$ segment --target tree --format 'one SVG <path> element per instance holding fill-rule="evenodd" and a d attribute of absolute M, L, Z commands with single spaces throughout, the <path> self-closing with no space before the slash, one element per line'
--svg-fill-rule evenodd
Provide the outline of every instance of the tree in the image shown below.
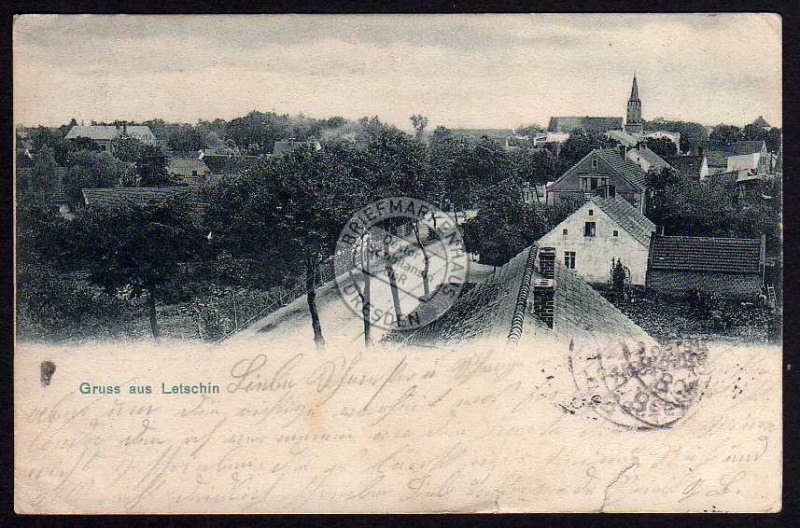
<path fill-rule="evenodd" d="M 191 218 L 188 202 L 184 199 L 175 199 L 165 203 L 139 204 L 126 202 L 104 207 L 85 208 L 78 215 L 73 223 L 75 236 L 89 272 L 89 280 L 100 286 L 109 294 L 115 294 L 122 288 L 129 288 L 131 297 L 137 297 L 147 294 L 150 325 L 153 336 L 156 340 L 160 337 L 156 309 L 156 300 L 159 293 L 171 283 L 179 281 L 183 265 L 196 257 L 202 250 L 206 240 Z"/>
<path fill-rule="evenodd" d="M 560 153 L 561 158 L 567 166 L 572 166 L 594 149 L 602 148 L 602 144 L 599 138 L 579 127 L 572 131 L 569 138 L 564 143 Z"/>
<path fill-rule="evenodd" d="M 73 207 L 83 202 L 82 189 L 87 188 L 110 187 L 121 184 L 126 170 L 126 164 L 118 160 L 108 153 L 104 152 L 79 151 L 71 153 L 68 168 L 63 181 L 63 189 Z"/>
<path fill-rule="evenodd" d="M 525 204 L 520 200 L 521 190 L 517 182 L 509 182 L 497 195 L 490 205 L 480 210 L 475 218 L 471 219 L 463 225 L 463 234 L 466 251 L 479 253 L 481 264 L 502 265 L 525 248 L 529 246 L 548 232 L 552 225 L 549 217 L 551 213 L 548 206 L 539 204 Z"/>
<path fill-rule="evenodd" d="M 705 128 L 702 124 L 690 122 L 665 120 L 659 117 L 645 123 L 645 129 L 651 131 L 665 131 L 676 132 L 680 134 L 680 143 L 679 148 L 681 152 L 697 152 L 699 147 L 703 146 L 708 141 L 708 134 Z"/>
<path fill-rule="evenodd" d="M 54 151 L 50 146 L 46 145 L 39 150 L 34 158 L 29 182 L 20 182 L 29 195 L 42 204 L 47 203 L 52 196 L 58 184 L 58 167 L 54 155 Z"/>
<path fill-rule="evenodd" d="M 646 142 L 647 147 L 659 156 L 663 158 L 676 156 L 677 152 L 677 147 L 673 141 L 665 137 L 660 138 L 648 138 Z"/>
<path fill-rule="evenodd" d="M 554 181 L 563 171 L 563 166 L 559 159 L 549 151 L 545 149 L 538 149 L 534 150 L 524 149 L 519 149 L 508 153 L 514 174 L 523 180 L 533 184 L 543 184 L 549 181 Z"/>
<path fill-rule="evenodd" d="M 147 145 L 135 139 L 128 138 L 118 141 L 115 145 L 115 156 L 122 161 L 133 165 L 135 173 L 135 178 L 129 181 L 133 186 L 151 187 L 168 185 L 170 180 L 167 168 L 167 158 L 165 153 L 155 145 Z"/>
<path fill-rule="evenodd" d="M 359 199 L 364 195 L 364 186 L 354 178 L 348 160 L 352 153 L 343 148 L 334 147 L 315 152 L 310 149 L 297 149 L 280 158 L 258 166 L 235 180 L 223 181 L 214 192 L 208 212 L 208 220 L 221 246 L 236 257 L 250 257 L 292 276 L 298 268 L 305 270 L 306 297 L 315 343 L 318 348 L 324 348 L 325 340 L 316 302 L 316 289 L 319 278 L 319 267 L 333 252 L 338 235 L 352 211 L 362 204 Z"/>
<path fill-rule="evenodd" d="M 424 131 L 428 123 L 428 118 L 420 114 L 415 114 L 410 117 L 413 127 L 415 131 L 415 135 L 418 140 L 422 140 Z"/>
<path fill-rule="evenodd" d="M 675 194 L 680 191 L 681 185 L 688 185 L 688 178 L 683 177 L 676 171 L 669 167 L 665 167 L 660 171 L 651 168 L 646 174 L 647 191 L 646 208 L 645 215 L 656 224 L 663 224 L 669 212 L 674 205 L 676 198 Z"/>
<path fill-rule="evenodd" d="M 516 134 L 522 136 L 533 136 L 538 135 L 544 132 L 544 128 L 537 124 L 530 124 L 525 126 L 521 126 L 516 129 Z"/>
<path fill-rule="evenodd" d="M 712 142 L 724 144 L 729 144 L 743 139 L 742 129 L 734 125 L 718 124 L 713 129 L 709 137 Z"/>
<path fill-rule="evenodd" d="M 195 151 L 200 150 L 206 147 L 204 135 L 196 128 L 190 125 L 174 125 L 166 127 L 167 139 L 167 148 L 176 151 Z"/>

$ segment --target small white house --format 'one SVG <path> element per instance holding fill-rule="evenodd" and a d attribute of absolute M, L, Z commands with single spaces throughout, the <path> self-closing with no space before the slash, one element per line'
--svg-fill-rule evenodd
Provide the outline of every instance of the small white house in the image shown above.
<path fill-rule="evenodd" d="M 622 265 L 628 269 L 632 285 L 646 285 L 647 264 L 651 237 L 656 226 L 627 201 L 621 198 L 607 198 L 596 196 L 587 202 L 538 241 L 539 247 L 553 247 L 556 251 L 556 259 L 567 267 L 572 269 L 588 283 L 607 284 L 610 280 L 612 259 L 621 261 Z"/>

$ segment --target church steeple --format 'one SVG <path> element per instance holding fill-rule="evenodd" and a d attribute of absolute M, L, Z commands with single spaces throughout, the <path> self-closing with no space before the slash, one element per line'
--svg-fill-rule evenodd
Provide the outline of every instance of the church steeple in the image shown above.
<path fill-rule="evenodd" d="M 632 87 L 630 99 L 632 101 L 640 101 L 639 96 L 637 80 L 636 75 L 634 74 Z"/>
<path fill-rule="evenodd" d="M 641 101 L 639 97 L 638 85 L 636 75 L 634 74 L 630 98 L 628 101 L 627 108 L 626 123 L 624 129 L 628 134 L 643 134 L 643 130 L 644 124 L 641 115 Z"/>

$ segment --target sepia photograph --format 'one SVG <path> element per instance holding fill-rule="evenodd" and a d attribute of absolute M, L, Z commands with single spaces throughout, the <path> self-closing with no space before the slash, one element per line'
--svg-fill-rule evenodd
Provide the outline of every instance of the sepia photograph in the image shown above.
<path fill-rule="evenodd" d="M 772 13 L 574 14 L 201 15 L 18 15 L 13 24 L 14 214 L 14 505 L 20 514 L 716 512 L 775 513 L 782 509 L 783 155 L 782 18 Z"/>

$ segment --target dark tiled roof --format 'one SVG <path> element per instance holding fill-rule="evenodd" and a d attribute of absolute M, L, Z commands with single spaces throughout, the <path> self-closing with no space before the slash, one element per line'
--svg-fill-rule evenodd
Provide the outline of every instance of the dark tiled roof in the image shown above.
<path fill-rule="evenodd" d="M 517 309 L 518 294 L 526 277 L 526 270 L 531 270 L 536 253 L 535 247 L 530 247 L 520 253 L 493 274 L 457 300 L 440 318 L 426 326 L 410 332 L 393 331 L 387 340 L 392 341 L 401 341 L 410 345 L 426 345 L 449 341 L 459 341 L 476 338 L 489 337 L 498 337 L 507 338 L 511 330 L 511 324 Z"/>
<path fill-rule="evenodd" d="M 613 170 L 642 190 L 646 189 L 646 174 L 638 164 L 626 158 L 622 157 L 616 149 L 605 149 L 595 151 L 599 157 L 603 159 Z"/>
<path fill-rule="evenodd" d="M 763 246 L 761 239 L 716 238 L 671 236 L 654 236 L 652 240 L 649 267 L 653 269 L 683 271 L 737 273 L 759 273 Z"/>
<path fill-rule="evenodd" d="M 169 160 L 200 160 L 203 153 L 202 151 L 168 151 L 167 156 Z"/>
<path fill-rule="evenodd" d="M 180 186 L 182 187 L 126 187 L 92 188 L 82 189 L 86 205 L 90 207 L 104 207 L 125 202 L 143 205 L 164 203 L 173 198 L 188 196 L 194 214 L 201 215 L 207 207 L 207 203 L 204 192 L 200 188 Z"/>
<path fill-rule="evenodd" d="M 623 229 L 639 242 L 646 246 L 649 244 L 651 235 L 655 229 L 655 224 L 647 218 L 626 200 L 622 198 L 606 198 L 599 196 L 595 196 L 592 200 L 595 204 Z"/>
<path fill-rule="evenodd" d="M 604 298 L 573 271 L 564 266 L 562 262 L 556 261 L 555 272 L 555 297 L 553 334 L 565 340 L 583 340 L 597 346 L 602 346 L 609 341 L 626 340 L 640 341 L 653 344 L 652 338 L 643 330 Z M 536 332 L 542 332 L 537 327 Z"/>
<path fill-rule="evenodd" d="M 743 155 L 747 155 L 761 152 L 764 142 L 756 140 L 754 141 L 738 141 L 730 143 L 716 143 L 712 145 L 713 149 L 724 153 L 728 156 Z"/>
<path fill-rule="evenodd" d="M 408 345 L 434 345 L 486 337 L 504 338 L 510 343 L 516 343 L 519 339 L 550 335 L 568 341 L 574 338 L 588 338 L 595 342 L 621 338 L 653 342 L 645 332 L 607 301 L 573 271 L 556 260 L 554 273 L 555 283 L 553 329 L 549 328 L 530 311 L 533 298 L 532 281 L 542 277 L 534 268 L 539 248 L 535 245 L 524 250 L 491 276 L 458 299 L 442 317 L 427 326 L 410 332 L 394 331 L 387 336 L 387 341 L 402 342 Z"/>
<path fill-rule="evenodd" d="M 699 178 L 703 160 L 703 156 L 677 156 L 671 157 L 665 159 L 666 162 L 680 172 L 688 176 L 695 178 Z"/>

